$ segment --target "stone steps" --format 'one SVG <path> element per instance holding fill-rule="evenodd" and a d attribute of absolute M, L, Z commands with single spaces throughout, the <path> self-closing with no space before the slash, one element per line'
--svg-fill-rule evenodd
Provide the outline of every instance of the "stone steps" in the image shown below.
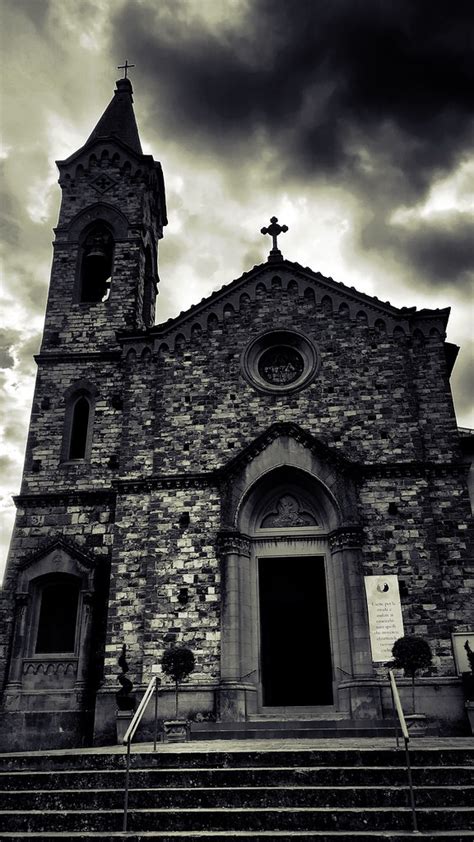
<path fill-rule="evenodd" d="M 379 766 L 369 767 L 347 766 L 328 766 L 312 767 L 298 766 L 293 768 L 284 767 L 186 768 L 142 769 L 132 768 L 130 774 L 130 788 L 203 787 L 236 787 L 245 782 L 251 786 L 290 786 L 294 783 L 296 770 L 298 783 L 304 786 L 374 786 L 379 785 L 406 787 L 406 770 L 402 767 Z M 35 772 L 0 772 L 0 792 L 14 790 L 43 791 L 77 789 L 123 789 L 125 771 L 85 769 L 81 771 Z M 414 786 L 470 786 L 473 781 L 473 769 L 468 766 L 439 766 L 435 767 L 413 766 L 412 771 Z"/>
<path fill-rule="evenodd" d="M 408 807 L 294 807 L 278 807 L 218 807 L 174 808 L 132 808 L 129 814 L 129 826 L 137 831 L 178 831 L 293 830 L 349 830 L 363 826 L 382 831 L 411 829 L 411 816 Z M 35 832 L 95 830 L 104 832 L 108 830 L 119 831 L 122 825 L 122 809 L 78 810 L 52 810 L 2 811 L 3 826 L 14 831 Z M 417 814 L 420 830 L 449 830 L 457 828 L 474 830 L 474 807 L 444 807 L 438 808 L 419 808 Z"/>
<path fill-rule="evenodd" d="M 188 769 L 203 768 L 265 768 L 326 767 L 334 765 L 355 768 L 386 767 L 403 769 L 405 760 L 402 748 L 397 749 L 393 741 L 384 740 L 382 748 L 368 739 L 361 739 L 354 748 L 354 740 L 348 740 L 350 747 L 333 740 L 327 740 L 320 749 L 318 741 L 293 744 L 288 749 L 285 745 L 286 741 L 281 735 L 278 743 L 262 740 L 262 745 L 244 744 L 228 747 L 226 741 L 208 746 L 196 746 L 190 743 L 173 746 L 158 746 L 157 752 L 153 752 L 149 745 L 134 745 L 131 757 L 131 768 L 150 769 L 166 769 L 176 767 Z M 124 749 L 102 749 L 56 750 L 49 752 L 37 752 L 0 754 L 0 772 L 80 770 L 116 770 L 124 765 Z M 431 739 L 427 748 L 422 740 L 411 744 L 412 766 L 435 767 L 453 766 L 474 767 L 474 745 L 471 740 L 453 739 L 450 746 L 446 746 L 447 740 L 442 740 L 438 749 L 436 739 Z M 330 762 L 337 757 L 337 765 Z"/>
<path fill-rule="evenodd" d="M 134 808 L 160 807 L 170 809 L 181 809 L 187 807 L 276 807 L 280 806 L 311 807 L 332 806 L 381 807 L 406 807 L 408 803 L 406 786 L 330 787 L 293 785 L 284 787 L 272 786 L 249 787 L 244 786 L 161 788 L 130 789 L 130 800 Z M 35 791 L 11 791 L 0 794 L 0 810 L 13 811 L 36 810 L 73 810 L 123 809 L 124 796 L 123 787 L 119 789 L 92 789 L 79 792 L 75 790 Z M 438 805 L 442 796 L 444 806 L 471 806 L 474 802 L 474 786 L 463 787 L 417 787 L 415 791 L 416 802 L 419 807 L 432 807 Z"/>
<path fill-rule="evenodd" d="M 116 750 L 63 751 L 0 756 L 0 840 L 15 839 L 112 839 L 212 839 L 216 840 L 301 839 L 338 840 L 342 842 L 357 839 L 404 839 L 411 836 L 412 820 L 409 805 L 403 752 L 388 744 L 376 747 L 368 741 L 361 741 L 360 747 L 328 741 L 323 749 L 320 744 L 286 747 L 281 742 L 253 748 L 251 744 L 225 744 L 160 746 L 155 754 L 146 747 L 135 747 L 131 758 L 128 835 L 121 834 L 125 778 L 124 753 Z M 445 744 L 411 750 L 420 840 L 474 839 L 474 746 L 465 748 L 461 740 L 455 748 Z"/>
<path fill-rule="evenodd" d="M 389 720 L 352 720 L 339 716 L 334 716 L 329 719 L 313 718 L 306 717 L 297 719 L 272 717 L 268 716 L 260 719 L 252 718 L 244 722 L 214 722 L 192 723 L 191 730 L 191 739 L 195 741 L 217 739 L 243 740 L 262 739 L 279 739 L 284 731 L 285 739 L 313 739 L 346 737 L 382 737 L 393 736 L 395 729 L 395 723 Z"/>

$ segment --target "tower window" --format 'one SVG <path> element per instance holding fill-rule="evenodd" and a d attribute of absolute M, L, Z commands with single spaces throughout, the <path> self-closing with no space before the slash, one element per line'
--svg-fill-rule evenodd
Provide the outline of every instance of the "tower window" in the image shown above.
<path fill-rule="evenodd" d="M 113 255 L 113 239 L 107 228 L 103 225 L 96 225 L 88 234 L 83 243 L 80 273 L 80 301 L 94 303 L 106 301 L 109 296 L 111 283 Z"/>
<path fill-rule="evenodd" d="M 35 654 L 66 653 L 75 652 L 77 615 L 79 598 L 79 582 L 73 577 L 63 575 L 47 582 L 42 587 L 40 593 L 40 607 L 35 649 Z"/>
<path fill-rule="evenodd" d="M 86 455 L 89 428 L 90 414 L 90 404 L 88 399 L 83 394 L 75 402 L 73 406 L 72 415 L 71 432 L 68 459 L 83 459 Z"/>

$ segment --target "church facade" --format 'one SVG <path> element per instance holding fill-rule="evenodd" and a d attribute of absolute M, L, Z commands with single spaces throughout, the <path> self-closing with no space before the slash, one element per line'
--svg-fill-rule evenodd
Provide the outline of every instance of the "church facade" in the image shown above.
<path fill-rule="evenodd" d="M 159 668 L 164 649 L 174 643 L 192 648 L 197 665 L 181 692 L 181 711 L 192 719 L 244 720 L 250 717 L 310 715 L 376 721 L 392 716 L 385 664 L 374 658 L 365 585 L 369 576 L 397 576 L 404 633 L 422 636 L 433 648 L 433 665 L 418 678 L 418 709 L 438 722 L 441 731 L 455 733 L 465 727 L 461 683 L 453 651 L 453 635 L 472 632 L 472 575 L 468 578 L 470 502 L 448 379 L 458 349 L 445 341 L 448 310 L 399 309 L 283 258 L 277 240 L 281 227 L 272 219 L 273 244 L 268 259 L 177 317 L 155 325 L 159 245 L 167 219 L 162 166 L 142 151 L 134 115 L 130 80 L 121 79 L 112 100 L 84 147 L 59 164 L 62 198 L 21 493 L 2 597 L 2 747 L 23 748 L 114 742 L 118 661 L 123 645 L 137 695 Z M 162 715 L 172 713 L 172 690 L 163 679 Z"/>

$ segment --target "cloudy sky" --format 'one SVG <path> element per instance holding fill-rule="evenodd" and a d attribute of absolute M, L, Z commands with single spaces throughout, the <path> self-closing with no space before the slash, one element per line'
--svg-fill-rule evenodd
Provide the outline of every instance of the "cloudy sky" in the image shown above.
<path fill-rule="evenodd" d="M 18 492 L 35 374 L 33 355 L 39 347 L 50 270 L 52 230 L 57 221 L 60 193 L 54 161 L 66 157 L 83 144 L 112 96 L 118 66 L 126 59 L 136 65 L 131 74 L 143 150 L 162 162 L 167 189 L 169 223 L 160 250 L 161 293 L 158 304 L 158 321 L 166 320 L 266 258 L 269 246 L 259 232 L 273 214 L 290 227 L 280 242 L 284 256 L 398 306 L 452 307 L 448 339 L 462 347 L 452 380 L 459 425 L 474 427 L 468 374 L 472 360 L 470 296 L 474 267 L 473 46 L 473 5 L 469 0 L 272 0 L 3 0 L 1 13 L 2 229 L 3 256 L 1 306 L 4 319 L 0 341 L 2 426 L 1 487 L 2 539 L 7 547 L 13 514 L 11 495 Z"/>

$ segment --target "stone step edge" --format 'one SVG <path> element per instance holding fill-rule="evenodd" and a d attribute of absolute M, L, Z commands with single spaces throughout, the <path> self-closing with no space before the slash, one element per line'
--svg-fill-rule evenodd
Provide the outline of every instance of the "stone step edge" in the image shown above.
<path fill-rule="evenodd" d="M 263 838 L 272 839 L 276 838 L 305 840 L 306 838 L 345 840 L 359 839 L 390 840 L 397 842 L 397 840 L 414 839 L 413 832 L 400 830 L 396 831 L 333 831 L 327 830 L 317 831 L 261 831 L 138 831 L 125 833 L 121 831 L 109 831 L 105 833 L 100 831 L 60 831 L 56 832 L 42 831 L 28 832 L 28 839 L 35 840 L 63 839 L 67 840 L 74 839 L 83 840 L 96 839 L 105 842 L 112 838 L 129 840 L 131 842 L 147 839 L 216 839 L 220 840 L 239 838 L 259 840 Z M 421 831 L 416 834 L 416 840 L 451 839 L 473 839 L 473 832 L 469 830 L 439 831 Z M 5 833 L 0 832 L 0 839 L 24 839 L 24 831 L 12 831 Z"/>
<path fill-rule="evenodd" d="M 229 807 L 207 807 L 173 808 L 173 813 L 177 814 L 230 813 L 299 813 L 304 814 L 313 813 L 353 813 L 358 815 L 362 813 L 385 813 L 392 812 L 403 813 L 410 812 L 410 806 L 348 807 L 319 806 L 311 807 L 290 806 L 258 807 Z M 427 814 L 443 812 L 462 814 L 474 813 L 474 807 L 452 806 L 422 807 L 417 807 L 417 814 Z M 106 814 L 110 815 L 123 814 L 123 809 L 115 808 L 109 809 L 68 809 L 59 811 L 64 816 L 101 815 Z M 8 817 L 15 816 L 55 816 L 59 810 L 40 809 L 42 810 L 0 810 L 0 816 Z M 130 807 L 129 813 L 169 814 L 169 807 L 160 808 L 150 807 L 142 808 Z"/>
<path fill-rule="evenodd" d="M 224 739 L 220 747 L 204 748 L 192 745 L 192 751 L 185 752 L 191 754 L 230 754 L 244 751 L 264 753 L 287 753 L 316 751 L 326 753 L 352 752 L 356 753 L 371 752 L 382 752 L 396 748 L 394 736 L 382 738 L 385 744 L 374 744 L 371 738 L 364 738 L 364 743 L 353 745 L 353 738 L 348 737 L 346 742 L 338 740 L 336 745 L 305 745 L 305 740 L 301 745 L 293 746 L 293 740 L 284 741 L 278 746 L 271 744 L 256 748 L 251 742 L 247 747 L 226 745 Z M 124 750 L 121 746 L 114 746 L 53 749 L 41 749 L 32 751 L 0 752 L 0 760 L 28 758 L 33 760 L 48 757 L 52 758 L 73 757 L 99 757 L 123 754 Z M 442 737 L 436 745 L 437 738 L 432 738 L 428 744 L 423 744 L 422 739 L 413 737 L 409 748 L 413 751 L 436 753 L 450 751 L 474 752 L 474 738 L 466 737 L 452 737 L 448 745 Z M 153 743 L 148 741 L 143 743 L 134 743 L 132 753 L 136 755 L 145 755 L 154 754 Z M 159 751 L 165 749 L 166 754 L 181 753 L 177 744 L 159 744 Z"/>
<path fill-rule="evenodd" d="M 232 792 L 248 793 L 273 791 L 296 792 L 306 791 L 329 792 L 383 792 L 407 792 L 408 784 L 375 785 L 371 784 L 357 786 L 348 784 L 338 786 L 332 785 L 327 786 L 310 784 L 292 785 L 281 785 L 229 786 L 209 786 L 133 787 L 129 787 L 129 793 L 182 793 L 187 792 L 192 793 L 215 792 L 219 793 Z M 0 790 L 0 796 L 5 795 L 11 796 L 18 795 L 54 795 L 90 793 L 94 795 L 124 793 L 124 787 L 77 789 Z M 427 791 L 433 791 L 441 793 L 456 791 L 469 792 L 474 790 L 474 785 L 440 784 L 429 785 L 413 785 L 414 793 L 423 793 Z"/>
<path fill-rule="evenodd" d="M 334 771 L 357 771 L 366 770 L 383 773 L 388 772 L 397 772 L 406 770 L 406 766 L 402 764 L 395 766 L 360 766 L 356 765 L 344 766 L 339 765 L 335 766 L 307 766 L 298 764 L 294 766 L 204 766 L 199 767 L 187 766 L 178 766 L 174 767 L 158 766 L 130 767 L 130 774 L 156 773 L 165 774 L 171 773 L 190 774 L 208 772 L 216 773 L 237 772 L 243 773 L 250 772 L 281 772 Z M 54 769 L 30 770 L 26 769 L 12 770 L 0 770 L 0 780 L 3 775 L 8 779 L 14 776 L 59 775 L 98 775 L 125 774 L 125 767 L 120 768 L 64 769 Z M 456 771 L 474 768 L 471 764 L 417 766 L 412 763 L 411 767 L 412 771 Z"/>

